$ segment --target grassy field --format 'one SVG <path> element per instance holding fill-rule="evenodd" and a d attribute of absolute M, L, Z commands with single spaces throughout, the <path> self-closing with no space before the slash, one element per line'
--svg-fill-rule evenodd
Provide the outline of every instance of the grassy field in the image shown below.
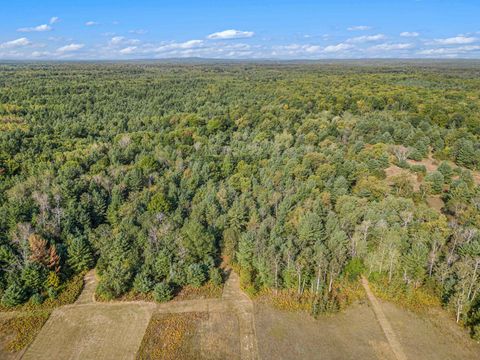
<path fill-rule="evenodd" d="M 142 360 L 152 360 L 161 359 L 168 360 L 193 358 L 198 351 L 194 339 L 199 323 L 208 318 L 208 313 L 181 313 L 179 314 L 158 314 L 153 316 L 147 328 L 139 350 L 137 354 L 137 359 Z"/>
<path fill-rule="evenodd" d="M 240 341 L 239 324 L 237 316 L 232 311 L 224 311 L 220 312 L 196 312 L 169 314 L 160 313 L 153 316 L 146 331 L 137 356 L 138 360 L 173 359 L 177 360 L 198 359 L 208 360 L 233 359 L 240 359 Z"/>
<path fill-rule="evenodd" d="M 37 333 L 35 340 L 26 349 L 23 359 L 181 359 L 185 360 L 256 359 L 363 359 L 396 360 L 391 347 L 368 300 L 360 296 L 354 304 L 335 314 L 319 316 L 316 320 L 305 311 L 287 311 L 259 298 L 253 304 L 240 289 L 238 277 L 233 273 L 226 284 L 221 298 L 174 301 L 160 304 L 140 302 L 115 302 L 103 303 L 93 302 L 93 285 L 86 286 L 82 295 L 75 304 L 63 306 L 52 311 L 4 313 L 0 323 L 0 344 L 10 352 L 0 352 L 0 359 L 16 359 L 21 354 L 20 350 L 30 343 Z M 453 359 L 467 360 L 480 358 L 480 346 L 439 307 L 434 311 L 410 311 L 406 308 L 378 299 L 378 303 L 408 359 L 442 360 Z"/>
<path fill-rule="evenodd" d="M 134 358 L 144 334 L 155 306 L 148 304 L 117 304 L 113 305 L 97 304 L 89 304 L 87 305 L 75 305 L 55 310 L 35 340 L 27 350 L 23 359 L 33 359 L 37 360 L 46 359 L 128 359 Z"/>
<path fill-rule="evenodd" d="M 256 331 L 260 358 L 265 360 L 272 359 L 360 359 L 396 360 L 368 302 L 365 301 L 354 305 L 339 314 L 322 316 L 315 320 L 306 313 L 281 311 L 267 304 L 256 304 Z M 426 315 L 411 312 L 389 303 L 381 302 L 382 307 L 406 354 L 408 359 L 443 360 L 451 359 L 472 360 L 480 358 L 480 345 L 471 340 L 466 333 L 443 312 Z"/>

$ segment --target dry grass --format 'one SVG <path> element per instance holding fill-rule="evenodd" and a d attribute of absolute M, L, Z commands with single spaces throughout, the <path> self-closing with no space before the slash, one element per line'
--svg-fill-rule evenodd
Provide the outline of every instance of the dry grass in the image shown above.
<path fill-rule="evenodd" d="M 399 305 L 409 310 L 417 312 L 425 312 L 434 308 L 441 308 L 441 302 L 438 296 L 436 295 L 426 287 L 420 287 L 416 289 L 410 286 L 407 286 L 401 282 L 396 281 L 388 283 L 387 279 L 374 279 L 370 281 L 371 288 L 374 294 L 379 298 Z"/>
<path fill-rule="evenodd" d="M 306 291 L 300 295 L 294 290 L 280 290 L 276 291 L 271 289 L 267 289 L 261 291 L 256 298 L 257 301 L 270 304 L 272 306 L 276 309 L 286 311 L 303 311 L 310 312 L 312 309 L 312 303 L 316 300 L 318 295 L 309 291 Z M 360 300 L 365 298 L 365 293 L 360 283 L 356 281 L 341 280 L 334 289 L 332 295 L 338 305 L 338 310 L 343 310 L 356 301 Z"/>
<path fill-rule="evenodd" d="M 200 322 L 208 317 L 208 313 L 184 313 L 180 314 L 154 315 L 151 319 L 146 331 L 139 350 L 137 354 L 137 359 L 160 359 L 164 360 L 175 359 L 192 359 L 196 358 L 193 350 L 192 343 L 197 327 Z"/>
<path fill-rule="evenodd" d="M 222 295 L 223 286 L 216 286 L 209 282 L 200 287 L 195 287 L 187 285 L 182 288 L 175 296 L 173 300 L 174 301 L 194 300 L 201 299 L 220 298 Z"/>
<path fill-rule="evenodd" d="M 151 304 L 121 303 L 113 305 L 93 303 L 87 304 L 65 306 L 55 309 L 23 356 L 23 360 L 98 359 L 130 359 L 134 358 L 139 347 L 155 306 Z"/>
<path fill-rule="evenodd" d="M 119 298 L 114 300 L 117 301 L 141 301 L 152 302 L 154 301 L 153 294 L 151 293 L 140 293 L 136 292 L 132 290 L 124 294 Z M 100 298 L 96 298 L 97 301 L 101 301 L 108 302 Z"/>
<path fill-rule="evenodd" d="M 3 342 L 4 348 L 3 350 L 9 352 L 16 352 L 21 350 L 27 346 L 36 336 L 50 315 L 50 311 L 39 311 L 41 312 L 29 313 L 8 319 L 0 323 L 0 332 L 6 341 Z"/>
<path fill-rule="evenodd" d="M 0 311 L 6 312 L 10 312 L 14 311 L 19 313 L 0 323 L 0 336 L 4 351 L 11 353 L 18 352 L 30 344 L 39 332 L 49 317 L 53 309 L 57 307 L 75 302 L 83 287 L 83 274 L 78 274 L 63 285 L 60 289 L 60 293 L 56 299 L 47 299 L 41 304 L 34 304 L 30 302 L 13 307 L 6 307 L 0 306 Z"/>

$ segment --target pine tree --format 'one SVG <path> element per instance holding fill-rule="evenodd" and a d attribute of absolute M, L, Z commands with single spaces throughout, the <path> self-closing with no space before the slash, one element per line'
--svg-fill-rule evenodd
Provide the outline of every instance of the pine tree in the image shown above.
<path fill-rule="evenodd" d="M 161 282 L 156 285 L 153 292 L 155 301 L 160 302 L 164 302 L 169 301 L 172 297 L 172 291 L 170 286 L 165 282 Z"/>
<path fill-rule="evenodd" d="M 46 265 L 49 260 L 49 255 L 48 250 L 47 241 L 39 235 L 35 234 L 31 234 L 29 237 L 29 243 L 31 254 L 29 258 L 31 261 Z"/>
<path fill-rule="evenodd" d="M 2 299 L 2 303 L 6 306 L 11 307 L 23 303 L 27 298 L 27 293 L 25 288 L 19 281 L 15 281 L 9 285 L 3 294 Z"/>
<path fill-rule="evenodd" d="M 67 262 L 70 267 L 77 273 L 82 271 L 87 270 L 92 267 L 93 263 L 93 257 L 89 246 L 86 240 L 82 237 L 78 237 L 72 239 L 68 248 L 68 258 Z"/>

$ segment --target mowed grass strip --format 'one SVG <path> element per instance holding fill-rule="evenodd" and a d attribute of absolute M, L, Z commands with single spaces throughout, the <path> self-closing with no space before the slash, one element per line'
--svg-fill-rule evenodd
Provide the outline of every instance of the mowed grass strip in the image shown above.
<path fill-rule="evenodd" d="M 176 359 L 194 359 L 199 357 L 198 349 L 195 349 L 194 338 L 198 325 L 204 320 L 208 319 L 208 314 L 204 312 L 200 313 L 193 313 L 169 314 L 157 314 L 153 315 L 148 326 L 137 355 L 137 360 L 149 360 L 160 359 L 165 360 Z"/>

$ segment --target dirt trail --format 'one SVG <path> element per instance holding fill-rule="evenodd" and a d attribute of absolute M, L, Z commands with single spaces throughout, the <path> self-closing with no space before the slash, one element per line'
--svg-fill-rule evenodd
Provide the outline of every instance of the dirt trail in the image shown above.
<path fill-rule="evenodd" d="M 85 275 L 84 280 L 84 287 L 80 295 L 75 303 L 76 304 L 85 304 L 94 303 L 95 301 L 95 290 L 97 285 L 97 281 L 95 269 L 94 269 L 92 270 L 91 270 Z"/>
<path fill-rule="evenodd" d="M 258 359 L 258 346 L 255 331 L 254 308 L 253 303 L 247 295 L 241 290 L 239 277 L 235 272 L 230 271 L 228 279 L 225 284 L 222 299 L 233 302 L 233 306 L 237 314 L 239 319 L 241 359 Z"/>
<path fill-rule="evenodd" d="M 362 277 L 362 283 L 377 319 L 386 337 L 391 349 L 395 356 L 397 360 L 408 360 L 397 337 L 390 323 L 386 317 L 380 305 L 370 288 L 368 282 L 366 278 Z"/>

